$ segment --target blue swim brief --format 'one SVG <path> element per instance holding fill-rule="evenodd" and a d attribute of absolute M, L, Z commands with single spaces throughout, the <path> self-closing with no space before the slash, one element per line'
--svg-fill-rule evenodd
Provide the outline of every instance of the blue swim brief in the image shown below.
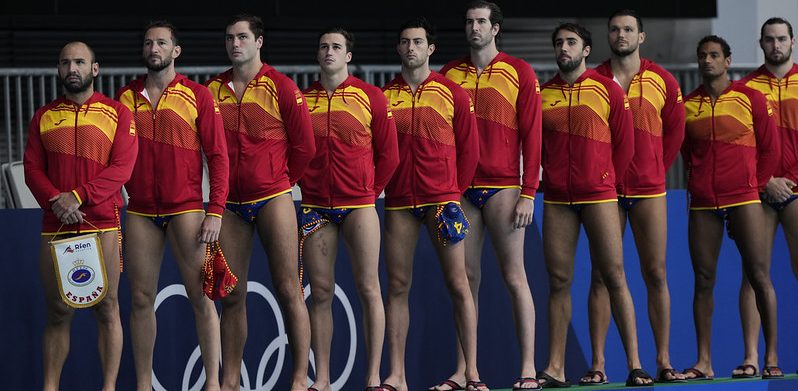
<path fill-rule="evenodd" d="M 464 196 L 474 205 L 479 209 L 483 208 L 489 199 L 503 189 L 501 188 L 470 188 L 465 191 Z"/>
<path fill-rule="evenodd" d="M 243 203 L 239 203 L 227 202 L 225 206 L 226 208 L 240 217 L 246 222 L 250 223 L 254 223 L 259 212 L 261 208 L 274 198 L 269 198 L 264 200 L 253 202 Z"/>
<path fill-rule="evenodd" d="M 767 201 L 763 194 L 760 194 L 760 197 L 763 203 L 769 206 L 778 212 L 779 212 L 788 206 L 792 202 L 797 199 L 798 199 L 798 195 L 794 194 L 784 201 L 782 202 L 771 202 Z"/>
<path fill-rule="evenodd" d="M 424 206 L 409 209 L 409 212 L 419 219 L 424 219 L 429 211 L 434 211 L 436 220 L 437 235 L 439 242 L 445 246 L 450 243 L 454 244 L 463 240 L 468 232 L 469 223 L 460 205 L 454 202 L 450 202 L 445 204 Z"/>
<path fill-rule="evenodd" d="M 330 223 L 338 225 L 342 224 L 346 218 L 354 209 L 350 208 L 319 208 L 302 206 L 298 214 L 300 235 L 303 239 Z"/>

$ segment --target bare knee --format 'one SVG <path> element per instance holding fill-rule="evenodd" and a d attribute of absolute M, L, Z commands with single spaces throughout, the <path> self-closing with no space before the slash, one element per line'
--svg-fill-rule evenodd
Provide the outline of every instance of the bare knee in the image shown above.
<path fill-rule="evenodd" d="M 746 277 L 749 283 L 754 290 L 754 291 L 761 292 L 767 289 L 771 286 L 771 282 L 768 272 L 763 268 L 751 268 L 751 270 L 746 271 Z"/>
<path fill-rule="evenodd" d="M 245 283 L 239 282 L 234 290 L 228 295 L 221 299 L 222 308 L 229 311 L 242 310 L 246 308 L 247 287 Z"/>
<path fill-rule="evenodd" d="M 714 289 L 716 278 L 715 272 L 703 269 L 696 269 L 694 279 L 695 277 L 695 291 L 710 291 Z"/>
<path fill-rule="evenodd" d="M 389 276 L 388 289 L 388 295 L 392 297 L 407 297 L 409 293 L 412 282 L 411 276 L 402 276 L 393 274 Z"/>
<path fill-rule="evenodd" d="M 334 282 L 312 282 L 311 285 L 311 296 L 314 307 L 329 307 L 333 300 L 334 296 L 335 286 Z"/>
<path fill-rule="evenodd" d="M 358 293 L 363 303 L 369 303 L 381 299 L 381 290 L 378 279 L 367 279 L 364 281 L 357 281 L 357 287 Z"/>
<path fill-rule="evenodd" d="M 549 271 L 549 279 L 550 289 L 551 293 L 560 293 L 564 291 L 569 291 L 571 287 L 572 283 L 573 277 L 572 273 L 566 273 L 559 271 Z"/>
<path fill-rule="evenodd" d="M 505 275 L 504 279 L 509 292 L 514 293 L 529 291 L 529 285 L 525 273 L 514 273 L 510 275 Z"/>
<path fill-rule="evenodd" d="M 602 271 L 601 278 L 608 291 L 617 291 L 624 288 L 626 285 L 625 273 L 622 264 L 618 265 L 613 265 L 609 267 Z"/>
<path fill-rule="evenodd" d="M 153 310 L 156 296 L 155 292 L 146 291 L 142 290 L 133 290 L 131 293 L 131 304 L 133 312 L 142 311 L 146 311 Z"/>
<path fill-rule="evenodd" d="M 61 302 L 57 303 L 58 304 L 48 306 L 48 311 L 47 322 L 48 326 L 55 327 L 62 326 L 70 323 L 73 317 L 74 313 L 74 309 Z"/>
<path fill-rule="evenodd" d="M 95 317 L 99 323 L 104 324 L 119 323 L 119 306 L 117 298 L 114 296 L 106 296 L 103 300 L 94 307 Z"/>
<path fill-rule="evenodd" d="M 645 266 L 642 273 L 644 281 L 649 289 L 653 289 L 658 290 L 663 289 L 667 287 L 667 273 L 664 261 L 655 265 Z"/>

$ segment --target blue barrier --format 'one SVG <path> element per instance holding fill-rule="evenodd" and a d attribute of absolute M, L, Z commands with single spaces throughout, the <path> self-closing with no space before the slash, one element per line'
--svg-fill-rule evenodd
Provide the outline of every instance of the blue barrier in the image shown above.
<path fill-rule="evenodd" d="M 0 210 L 0 235 L 3 239 L 2 265 L 8 273 L 0 292 L 2 351 L 6 360 L 0 371 L 0 388 L 6 390 L 41 389 L 41 334 L 47 317 L 39 280 L 37 259 L 41 216 L 40 210 Z M 451 307 L 432 246 L 426 236 L 422 234 L 417 250 L 410 302 L 411 318 L 407 350 L 407 371 L 410 390 L 422 389 L 447 377 L 454 368 L 454 329 Z M 255 243 L 250 270 L 250 294 L 248 299 L 249 337 L 245 350 L 243 386 L 245 390 L 287 389 L 291 357 L 279 330 L 283 323 L 272 290 L 264 253 L 259 243 Z M 189 302 L 181 296 L 182 288 L 174 259 L 167 248 L 159 285 L 158 332 L 153 370 L 162 390 L 197 390 L 202 370 Z M 509 387 L 519 371 L 519 356 L 511 314 L 510 302 L 489 244 L 483 256 L 483 281 L 480 300 L 479 367 L 483 380 L 495 388 Z M 687 216 L 684 191 L 671 191 L 668 196 L 668 274 L 672 306 L 671 359 L 678 369 L 692 366 L 696 357 L 692 312 L 693 277 L 687 245 Z M 341 296 L 333 304 L 335 331 L 332 350 L 332 380 L 343 390 L 361 389 L 365 373 L 365 354 L 361 328 L 361 311 L 344 246 L 340 246 L 336 274 Z M 731 240 L 724 238 L 717 278 L 712 349 L 716 376 L 725 377 L 742 360 L 743 350 L 736 297 L 741 275 L 740 258 Z M 779 299 L 779 361 L 787 373 L 792 373 L 798 365 L 798 316 L 794 302 L 798 301 L 798 285 L 791 271 L 785 240 L 780 229 L 773 252 L 773 282 Z M 101 375 L 96 344 L 96 327 L 90 310 L 77 311 L 73 324 L 71 350 L 62 375 L 62 390 L 100 389 Z M 569 329 L 566 369 L 569 379 L 576 380 L 589 367 L 590 351 L 586 309 L 590 272 L 586 238 L 582 235 L 577 251 L 573 295 L 573 320 Z M 542 258 L 541 226 L 542 196 L 536 202 L 535 225 L 528 229 L 525 247 L 527 273 L 537 308 L 536 363 L 539 370 L 545 368 L 548 353 L 547 278 Z M 627 275 L 636 310 L 641 358 L 646 369 L 655 371 L 655 347 L 647 316 L 646 291 L 640 273 L 631 232 L 627 229 L 624 242 Z M 125 340 L 117 389 L 134 390 L 134 373 L 128 329 L 130 298 L 127 277 L 123 274 L 120 284 L 120 301 Z M 606 351 L 608 376 L 617 383 L 626 377 L 625 356 L 614 324 L 609 331 Z M 381 264 L 381 280 L 385 288 L 385 266 Z M 383 376 L 388 371 L 387 356 L 383 361 Z"/>

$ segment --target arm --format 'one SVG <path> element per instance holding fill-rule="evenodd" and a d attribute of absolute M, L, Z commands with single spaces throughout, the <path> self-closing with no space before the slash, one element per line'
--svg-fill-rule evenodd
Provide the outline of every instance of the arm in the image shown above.
<path fill-rule="evenodd" d="M 39 125 L 40 117 L 38 112 L 31 121 L 29 125 L 28 134 L 28 140 L 24 151 L 23 162 L 25 178 L 25 182 L 42 209 L 51 210 L 51 200 L 62 193 L 50 180 L 47 175 L 47 153 L 42 142 Z"/>
<path fill-rule="evenodd" d="M 137 157 L 138 147 L 138 142 L 131 112 L 125 106 L 119 105 L 117 125 L 111 150 L 111 155 L 108 165 L 102 169 L 99 175 L 88 182 L 76 188 L 73 192 L 80 203 L 89 205 L 103 202 L 113 195 L 118 194 L 122 186 L 129 180 Z"/>
<path fill-rule="evenodd" d="M 523 169 L 521 197 L 533 199 L 538 188 L 541 162 L 542 126 L 541 98 L 539 82 L 534 71 L 527 64 L 526 72 L 520 73 L 520 84 L 516 110 L 518 118 L 519 131 L 522 145 Z"/>
<path fill-rule="evenodd" d="M 375 167 L 374 188 L 375 199 L 380 195 L 391 178 L 399 163 L 397 132 L 395 123 L 386 98 L 378 89 L 368 91 L 372 113 L 372 121 L 371 125 L 372 135 L 372 144 L 374 151 L 374 163 Z"/>
<path fill-rule="evenodd" d="M 195 90 L 198 114 L 196 121 L 196 126 L 199 132 L 203 152 L 207 159 L 209 172 L 210 190 L 207 214 L 221 218 L 225 205 L 228 193 L 229 162 L 222 118 L 218 108 L 209 91 L 206 87 L 200 87 Z"/>
<path fill-rule="evenodd" d="M 680 88 L 675 79 L 669 74 L 666 75 L 670 77 L 664 77 L 667 90 L 667 94 L 665 104 L 661 111 L 661 115 L 663 126 L 663 161 L 665 172 L 669 169 L 676 157 L 684 139 L 685 135 L 685 110 Z"/>
<path fill-rule="evenodd" d="M 628 167 L 632 160 L 634 153 L 634 137 L 633 118 L 626 96 L 617 84 L 613 83 L 609 87 L 610 110 L 610 114 L 608 122 L 611 131 L 612 149 L 612 159 L 615 172 L 616 181 L 622 181 Z"/>
<path fill-rule="evenodd" d="M 454 129 L 457 154 L 457 174 L 458 186 L 462 194 L 471 185 L 477 166 L 479 158 L 479 143 L 476 118 L 470 98 L 467 92 L 461 88 L 452 88 L 454 103 L 454 114 L 453 125 Z"/>
<path fill-rule="evenodd" d="M 289 180 L 292 186 L 299 180 L 307 167 L 315 156 L 316 148 L 312 124 L 305 97 L 291 80 L 284 78 L 278 88 L 278 96 L 279 108 L 283 122 L 285 126 L 289 144 L 288 159 L 288 170 Z"/>
<path fill-rule="evenodd" d="M 749 95 L 751 100 L 754 129 L 756 139 L 757 157 L 757 179 L 760 191 L 764 191 L 768 182 L 776 171 L 781 163 L 781 144 L 775 121 L 772 116 L 772 112 L 766 98 L 760 93 L 756 92 Z"/>

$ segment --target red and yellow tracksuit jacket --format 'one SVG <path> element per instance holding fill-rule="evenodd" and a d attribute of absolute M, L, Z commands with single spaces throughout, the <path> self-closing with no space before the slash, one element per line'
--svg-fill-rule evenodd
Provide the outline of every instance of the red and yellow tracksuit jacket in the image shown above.
<path fill-rule="evenodd" d="M 209 170 L 210 196 L 207 213 L 221 217 L 228 191 L 228 159 L 221 114 L 207 88 L 190 80 L 178 73 L 173 81 L 165 88 L 156 107 L 152 106 L 144 88 L 146 76 L 135 80 L 118 92 L 117 99 L 132 111 L 137 126 L 139 139 L 139 153 L 130 181 L 125 185 L 129 195 L 128 212 L 148 216 L 171 215 L 194 211 L 203 211 L 202 179 L 203 175 L 203 152 L 206 157 Z"/>
<path fill-rule="evenodd" d="M 325 88 L 317 81 L 304 91 L 310 109 L 316 148 L 316 155 L 300 182 L 303 206 L 330 208 L 347 208 L 373 206 L 392 176 L 399 162 L 396 126 L 386 98 L 380 89 L 350 75 L 329 96 Z"/>
<path fill-rule="evenodd" d="M 781 164 L 773 175 L 777 177 L 785 177 L 798 184 L 798 65 L 794 65 L 781 80 L 777 78 L 763 65 L 741 80 L 747 86 L 761 92 L 765 95 L 774 111 L 774 117 L 781 141 L 782 149 L 782 157 Z M 794 194 L 798 194 L 798 185 L 793 190 Z"/>
<path fill-rule="evenodd" d="M 780 164 L 781 148 L 771 110 L 765 97 L 759 92 L 746 86 L 741 81 L 735 81 L 713 102 L 702 84 L 685 98 L 686 120 L 686 137 L 681 150 L 688 170 L 688 187 L 691 209 L 718 209 L 760 202 L 759 194 Z"/>
<path fill-rule="evenodd" d="M 634 121 L 634 140 L 635 150 L 633 159 L 625 175 L 621 179 L 617 190 L 619 195 L 632 198 L 661 196 L 665 194 L 666 174 L 676 157 L 683 142 L 685 122 L 684 105 L 680 88 L 675 78 L 663 68 L 648 59 L 641 59 L 640 69 L 631 81 L 627 94 Z M 614 79 L 609 59 L 594 69 L 600 74 L 610 79 Z"/>
<path fill-rule="evenodd" d="M 84 104 L 79 105 L 62 97 L 37 110 L 29 126 L 29 135 L 24 154 L 24 168 L 26 184 L 44 211 L 42 234 L 55 234 L 61 224 L 51 209 L 50 199 L 63 192 L 72 192 L 81 204 L 79 209 L 85 213 L 84 224 L 68 226 L 61 233 L 87 232 L 118 229 L 117 208 L 123 205 L 120 189 L 130 177 L 136 160 L 138 145 L 135 125 L 130 111 L 124 105 L 96 92 Z"/>
<path fill-rule="evenodd" d="M 541 150 L 541 109 L 540 86 L 536 74 L 530 65 L 522 60 L 500 52 L 478 76 L 476 68 L 468 57 L 450 62 L 442 68 L 441 73 L 468 91 L 473 103 L 478 126 L 480 150 L 480 160 L 472 183 L 472 187 L 490 187 L 494 188 L 521 187 L 521 196 L 533 199 L 538 188 Z M 521 156 L 523 156 L 523 178 L 521 179 Z"/>
<path fill-rule="evenodd" d="M 634 136 L 633 119 L 626 96 L 618 84 L 588 68 L 571 86 L 558 74 L 542 86 L 543 137 L 543 172 L 545 203 L 573 204 L 617 201 L 616 187 L 628 168 L 634 153 Z"/>
<path fill-rule="evenodd" d="M 463 193 L 472 182 L 479 158 L 479 145 L 476 121 L 468 93 L 455 83 L 436 72 L 431 72 L 427 79 L 419 85 L 414 94 L 401 75 L 387 84 L 383 89 L 393 112 L 398 134 L 400 164 L 386 188 L 386 209 L 401 209 L 459 201 Z"/>
<path fill-rule="evenodd" d="M 260 71 L 247 85 L 239 102 L 232 86 L 232 68 L 209 80 L 207 85 L 222 114 L 229 162 L 229 202 L 240 203 L 259 202 L 291 191 L 292 187 L 304 173 L 315 152 L 312 127 L 305 100 L 293 81 L 267 64 L 263 64 Z"/>

